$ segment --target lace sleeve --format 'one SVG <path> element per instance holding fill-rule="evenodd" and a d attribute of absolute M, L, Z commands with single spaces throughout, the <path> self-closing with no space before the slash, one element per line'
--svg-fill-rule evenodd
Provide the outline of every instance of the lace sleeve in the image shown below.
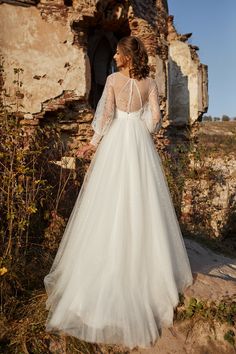
<path fill-rule="evenodd" d="M 150 133 L 155 133 L 159 131 L 161 127 L 162 123 L 162 117 L 159 104 L 158 89 L 157 85 L 155 80 L 151 79 L 150 81 L 149 96 L 148 101 L 144 107 L 143 118 Z"/>
<path fill-rule="evenodd" d="M 113 74 L 110 74 L 107 78 L 105 86 L 101 97 L 98 103 L 91 125 L 95 133 L 94 134 L 90 142 L 91 145 L 97 146 L 103 135 L 104 136 L 108 130 L 113 119 L 114 113 L 115 101 L 114 92 L 112 84 L 113 80 Z"/>

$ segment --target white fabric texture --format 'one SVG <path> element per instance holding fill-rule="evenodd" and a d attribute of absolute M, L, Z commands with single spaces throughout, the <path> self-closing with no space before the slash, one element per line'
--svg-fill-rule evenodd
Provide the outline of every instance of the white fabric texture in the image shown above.
<path fill-rule="evenodd" d="M 160 328 L 172 326 L 174 309 L 179 301 L 179 294 L 193 282 L 189 260 L 170 195 L 161 162 L 150 133 L 157 130 L 161 120 L 156 85 L 153 79 L 145 79 L 143 82 L 127 78 L 121 73 L 114 73 L 108 77 L 103 96 L 98 106 L 93 123 L 95 134 L 99 135 L 100 142 L 92 159 L 50 271 L 44 279 L 45 288 L 48 296 L 46 306 L 49 311 L 46 323 L 46 330 L 70 335 L 89 342 L 118 344 L 133 348 L 137 346 L 148 347 L 154 344 L 160 335 Z M 114 81 L 119 76 L 120 87 Z"/>
<path fill-rule="evenodd" d="M 106 133 L 113 119 L 115 110 L 116 108 L 125 112 L 135 112 L 140 111 L 141 117 L 145 122 L 150 133 L 158 132 L 161 126 L 162 119 L 158 99 L 158 89 L 155 79 L 147 78 L 139 81 L 134 79 L 129 78 L 123 74 L 119 73 L 114 73 L 109 75 L 106 82 L 102 96 L 98 103 L 92 124 L 92 126 L 95 132 L 90 142 L 93 145 L 97 146 L 101 139 Z"/>

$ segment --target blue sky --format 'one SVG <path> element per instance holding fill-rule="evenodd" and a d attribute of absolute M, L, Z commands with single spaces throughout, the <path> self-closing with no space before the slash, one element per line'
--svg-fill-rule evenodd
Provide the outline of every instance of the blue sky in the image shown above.
<path fill-rule="evenodd" d="M 183 34 L 190 32 L 194 33 L 189 40 L 189 43 L 199 46 L 199 55 L 202 63 L 208 65 L 209 93 L 209 106 L 207 114 L 220 117 L 225 114 L 231 117 L 236 117 L 236 0 L 226 0 L 223 2 L 219 0 L 168 0 L 169 10 L 169 14 L 174 15 L 174 21 L 177 31 Z"/>

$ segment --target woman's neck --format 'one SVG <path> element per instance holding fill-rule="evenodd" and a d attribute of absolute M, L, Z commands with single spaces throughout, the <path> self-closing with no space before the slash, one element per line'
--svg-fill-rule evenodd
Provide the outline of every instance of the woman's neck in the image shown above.
<path fill-rule="evenodd" d="M 124 75 L 128 77 L 130 77 L 129 70 L 129 68 L 127 67 L 125 68 L 121 68 L 119 71 Z"/>

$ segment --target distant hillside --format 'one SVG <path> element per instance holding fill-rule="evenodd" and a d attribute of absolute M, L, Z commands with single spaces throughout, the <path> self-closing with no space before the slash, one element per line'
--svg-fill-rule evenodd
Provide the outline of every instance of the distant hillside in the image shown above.
<path fill-rule="evenodd" d="M 203 144 L 209 147 L 208 153 L 212 153 L 218 155 L 224 153 L 232 153 L 236 154 L 236 121 L 214 122 L 206 122 L 201 122 L 199 132 L 197 135 L 199 139 L 199 144 Z"/>

